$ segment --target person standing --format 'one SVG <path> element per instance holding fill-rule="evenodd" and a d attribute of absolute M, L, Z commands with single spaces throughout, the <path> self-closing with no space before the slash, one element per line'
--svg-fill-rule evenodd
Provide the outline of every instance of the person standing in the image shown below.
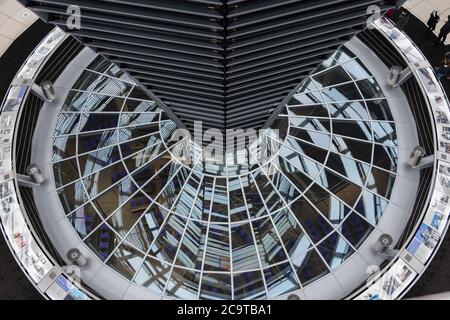
<path fill-rule="evenodd" d="M 443 66 L 449 66 L 450 68 L 450 50 L 448 53 L 447 51 L 444 55 L 444 57 L 442 63 Z"/>
<path fill-rule="evenodd" d="M 427 23 L 428 29 L 429 32 L 433 32 L 436 28 L 437 25 L 440 20 L 440 18 L 437 11 L 436 10 L 432 12 L 429 19 Z"/>
<path fill-rule="evenodd" d="M 396 12 L 395 8 L 391 8 L 387 10 L 386 13 L 386 17 L 392 20 L 394 19 L 395 13 Z"/>
<path fill-rule="evenodd" d="M 442 81 L 443 78 L 450 80 L 450 67 L 446 66 L 440 66 L 442 67 L 437 67 L 435 68 L 435 72 L 437 76 L 438 80 Z"/>
<path fill-rule="evenodd" d="M 435 45 L 440 44 L 444 44 L 446 40 L 448 35 L 450 32 L 450 17 L 449 15 L 448 20 L 441 29 L 436 43 L 435 44 Z"/>
<path fill-rule="evenodd" d="M 403 8 L 402 7 L 399 16 L 397 20 L 397 25 L 400 30 L 404 29 L 404 27 L 408 24 L 410 17 L 408 12 Z"/>

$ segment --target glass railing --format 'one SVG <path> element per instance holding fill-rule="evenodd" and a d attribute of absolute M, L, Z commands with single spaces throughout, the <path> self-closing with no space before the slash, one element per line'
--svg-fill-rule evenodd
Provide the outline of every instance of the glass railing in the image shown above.
<path fill-rule="evenodd" d="M 0 110 L 0 228 L 4 235 L 7 243 L 19 265 L 29 279 L 46 299 L 58 299 L 62 300 L 73 299 L 94 299 L 95 297 L 82 287 L 76 280 L 65 273 L 62 267 L 58 265 L 46 250 L 28 222 L 27 215 L 20 202 L 17 192 L 17 176 L 14 170 L 13 154 L 14 134 L 18 129 L 16 125 L 20 115 L 20 111 L 30 93 L 31 87 L 40 71 L 52 54 L 67 37 L 64 32 L 56 28 L 44 39 L 28 58 L 19 71 L 13 81 L 4 100 Z"/>
<path fill-rule="evenodd" d="M 389 300 L 402 298 L 424 272 L 439 248 L 445 234 L 449 226 L 450 194 L 450 103 L 436 76 L 432 67 L 426 58 L 410 39 L 387 19 L 383 18 L 374 22 L 373 26 L 383 34 L 395 47 L 407 63 L 421 90 L 418 94 L 422 94 L 426 99 L 434 128 L 429 128 L 435 131 L 435 147 L 434 174 L 430 186 L 431 190 L 424 209 L 415 227 L 405 244 L 393 260 L 382 270 L 374 275 L 360 291 L 348 298 L 363 300 Z"/>

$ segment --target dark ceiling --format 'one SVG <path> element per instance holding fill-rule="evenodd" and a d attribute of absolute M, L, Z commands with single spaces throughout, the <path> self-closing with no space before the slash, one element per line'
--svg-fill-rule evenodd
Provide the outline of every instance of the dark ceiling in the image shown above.
<path fill-rule="evenodd" d="M 59 26 L 88 46 L 98 51 L 125 70 L 157 97 L 162 107 L 173 112 L 174 118 L 191 130 L 194 121 L 203 121 L 203 129 L 216 128 L 222 130 L 234 128 L 261 128 L 275 111 L 282 107 L 283 103 L 300 82 L 337 48 L 366 26 L 368 6 L 376 4 L 384 10 L 390 1 L 364 0 L 135 0 L 19 0 L 46 21 Z M 81 10 L 81 30 L 68 30 L 66 25 L 68 5 L 78 5 Z"/>

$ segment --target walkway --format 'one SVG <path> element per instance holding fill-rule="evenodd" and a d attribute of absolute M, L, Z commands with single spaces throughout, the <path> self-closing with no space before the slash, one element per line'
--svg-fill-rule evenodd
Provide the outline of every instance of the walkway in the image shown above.
<path fill-rule="evenodd" d="M 409 293 L 406 298 L 417 297 L 432 294 L 450 291 L 450 270 L 448 267 L 450 264 L 450 232 L 448 232 L 444 240 L 440 249 L 425 273 Z M 445 52 L 450 51 L 450 45 L 433 47 L 432 45 L 438 37 L 427 32 L 424 22 L 419 18 L 412 15 L 409 22 L 404 30 L 422 51 L 426 56 L 432 65 L 439 65 L 443 58 Z M 415 11 L 419 11 L 419 2 L 441 2 L 441 0 L 430 0 L 424 1 L 413 0 L 408 2 L 409 6 L 416 4 Z M 443 86 L 450 98 L 450 80 L 445 80 L 442 81 Z M 445 3 L 450 6 L 450 2 L 445 0 L 441 3 Z M 433 9 L 426 11 L 428 15 Z"/>
<path fill-rule="evenodd" d="M 2 101 L 6 91 L 19 68 L 32 51 L 37 45 L 52 28 L 40 21 L 36 21 L 37 17 L 23 7 L 14 0 L 0 0 L 0 101 Z M 42 299 L 20 268 L 11 253 L 2 234 L 0 234 L 0 300 L 7 299 L 7 300 Z"/>

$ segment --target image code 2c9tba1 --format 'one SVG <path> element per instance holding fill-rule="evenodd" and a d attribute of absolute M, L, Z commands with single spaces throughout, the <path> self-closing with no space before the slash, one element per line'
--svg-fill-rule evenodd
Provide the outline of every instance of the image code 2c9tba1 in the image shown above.
<path fill-rule="evenodd" d="M 186 304 L 183 306 L 179 306 L 177 310 L 177 315 L 192 316 L 198 316 L 206 318 L 214 317 L 227 316 L 239 315 L 262 316 L 267 316 L 271 315 L 272 309 L 271 305 L 245 304 L 223 304 L 219 306 L 190 306 Z"/>

